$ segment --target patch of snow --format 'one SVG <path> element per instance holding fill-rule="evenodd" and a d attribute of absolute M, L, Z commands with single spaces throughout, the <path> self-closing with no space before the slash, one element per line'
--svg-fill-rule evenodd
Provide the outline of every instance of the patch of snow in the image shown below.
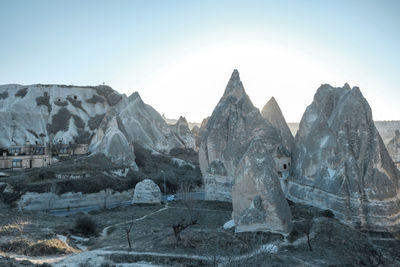
<path fill-rule="evenodd" d="M 274 254 L 278 252 L 278 247 L 274 244 L 265 244 L 267 245 L 262 245 L 260 249 L 263 252 L 269 253 L 273 253 Z"/>
<path fill-rule="evenodd" d="M 180 167 L 186 166 L 190 166 L 191 168 L 195 169 L 195 166 L 193 164 L 189 163 L 184 160 L 177 158 L 173 158 L 171 159 L 172 163 L 173 163 L 179 166 Z"/>
<path fill-rule="evenodd" d="M 126 177 L 128 173 L 129 169 L 130 168 L 125 168 L 123 169 L 113 170 L 110 172 L 120 177 Z"/>
<path fill-rule="evenodd" d="M 57 238 L 64 243 L 67 244 L 67 237 L 63 235 L 57 235 Z"/>
<path fill-rule="evenodd" d="M 336 172 L 337 171 L 329 168 L 327 169 L 329 174 L 329 175 L 331 179 L 335 176 Z"/>
<path fill-rule="evenodd" d="M 59 179 L 80 179 L 86 177 L 90 177 L 90 176 L 85 174 L 81 175 L 76 175 L 60 174 L 56 174 L 56 178 Z"/>
<path fill-rule="evenodd" d="M 89 238 L 85 238 L 73 235 L 70 235 L 70 238 L 74 239 L 74 240 L 82 242 L 89 241 Z"/>
<path fill-rule="evenodd" d="M 235 223 L 233 219 L 230 220 L 223 225 L 223 228 L 226 229 L 230 229 L 234 227 L 235 227 Z"/>

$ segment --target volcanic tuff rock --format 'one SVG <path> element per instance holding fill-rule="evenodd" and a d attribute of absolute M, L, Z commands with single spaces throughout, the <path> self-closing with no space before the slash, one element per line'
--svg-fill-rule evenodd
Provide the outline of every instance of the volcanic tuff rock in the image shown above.
<path fill-rule="evenodd" d="M 311 105 L 307 107 L 301 121 L 300 126 L 295 138 L 295 144 L 292 154 L 292 175 L 289 179 L 288 188 L 288 193 L 291 200 L 332 210 L 337 218 L 344 222 L 360 228 L 374 230 L 397 230 L 400 222 L 399 188 L 399 173 L 393 163 L 374 124 L 370 107 L 357 86 L 352 88 L 347 84 L 342 88 L 334 88 L 326 84 L 318 88 Z"/>
<path fill-rule="evenodd" d="M 206 130 L 202 136 L 199 152 L 199 158 L 200 166 L 204 179 L 206 199 L 217 200 L 231 201 L 231 191 L 235 177 L 236 168 L 241 159 L 248 149 L 252 140 L 256 137 L 258 137 L 266 141 L 268 153 L 273 154 L 282 141 L 279 134 L 275 128 L 262 117 L 258 109 L 254 107 L 249 98 L 245 92 L 237 70 L 234 70 L 225 90 L 224 94 L 215 108 L 207 124 Z"/>
<path fill-rule="evenodd" d="M 158 204 L 161 203 L 161 193 L 160 189 L 157 184 L 155 184 L 152 180 L 148 179 L 146 179 L 136 184 L 134 191 L 134 196 L 132 202 L 133 204 L 140 203 L 146 203 L 150 204 L 154 203 Z"/>
<path fill-rule="evenodd" d="M 283 141 L 283 143 L 289 151 L 291 150 L 294 140 L 293 136 L 283 115 L 279 106 L 274 97 L 272 97 L 263 108 L 261 112 L 262 116 L 272 124 L 279 132 Z"/>
<path fill-rule="evenodd" d="M 400 131 L 396 129 L 395 133 L 395 137 L 392 139 L 390 141 L 387 145 L 387 149 L 394 162 L 400 162 Z"/>
<path fill-rule="evenodd" d="M 107 86 L 84 86 L 46 85 L 41 84 L 25 86 L 24 85 L 0 85 L 0 148 L 6 148 L 12 145 L 21 145 L 28 141 L 32 144 L 39 143 L 83 143 L 90 144 L 89 151 L 95 153 L 100 152 L 112 157 L 114 160 L 122 155 L 126 155 L 125 163 L 135 157 L 127 150 L 127 143 L 137 142 L 148 148 L 161 152 L 176 147 L 184 147 L 184 145 L 169 128 L 158 112 L 142 101 L 138 93 L 133 93 L 129 98 L 120 94 Z M 123 152 L 108 151 L 114 147 L 115 143 Z"/>
<path fill-rule="evenodd" d="M 233 218 L 235 222 L 237 232 L 248 231 L 268 231 L 280 233 L 287 236 L 292 230 L 292 220 L 291 211 L 282 191 L 278 176 L 275 170 L 274 161 L 268 150 L 268 145 L 263 139 L 255 138 L 251 143 L 249 148 L 240 162 L 236 171 L 236 176 L 235 183 L 232 190 Z"/>
<path fill-rule="evenodd" d="M 96 149 L 96 153 L 102 153 L 106 156 L 111 159 L 111 161 L 117 164 L 124 165 L 130 165 L 136 167 L 135 161 L 135 157 L 134 153 L 133 144 L 129 144 L 124 134 L 118 129 L 118 125 L 116 117 L 114 117 L 106 131 L 99 145 L 98 149 Z"/>
<path fill-rule="evenodd" d="M 44 85 L 39 84 L 30 86 L 12 85 L 0 85 L 0 94 L 8 93 L 8 97 L 0 99 L 0 143 L 0 147 L 7 147 L 11 145 L 23 145 L 27 140 L 32 144 L 46 142 L 61 142 L 66 143 L 73 142 L 88 143 L 93 132 L 89 124 L 93 117 L 103 115 L 114 105 L 116 105 L 123 97 L 107 86 L 86 87 L 55 85 Z M 96 103 L 90 100 L 95 98 L 99 100 Z M 110 105 L 106 99 L 107 97 L 111 100 Z"/>
<path fill-rule="evenodd" d="M 189 148 L 195 150 L 196 148 L 195 140 L 193 135 L 189 128 L 188 122 L 182 115 L 174 125 L 170 125 L 170 128 L 175 135 L 177 139 L 181 141 L 181 143 L 186 147 L 184 148 Z"/>
<path fill-rule="evenodd" d="M 195 125 L 191 130 L 194 137 L 195 138 L 196 148 L 199 149 L 201 141 L 202 136 L 204 133 L 206 129 L 207 123 L 210 117 L 208 117 L 202 120 L 200 127 Z"/>

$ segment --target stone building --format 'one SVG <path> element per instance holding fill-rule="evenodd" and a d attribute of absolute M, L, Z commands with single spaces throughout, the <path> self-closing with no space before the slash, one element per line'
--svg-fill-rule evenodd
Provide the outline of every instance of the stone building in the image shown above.
<path fill-rule="evenodd" d="M 0 149 L 0 169 L 21 169 L 30 168 L 45 167 L 50 165 L 55 162 L 52 156 L 62 156 L 79 155 L 83 155 L 88 153 L 88 144 L 66 144 L 44 145 L 36 144 L 32 145 L 28 142 L 23 145 L 19 146 L 11 146 L 6 149 Z"/>

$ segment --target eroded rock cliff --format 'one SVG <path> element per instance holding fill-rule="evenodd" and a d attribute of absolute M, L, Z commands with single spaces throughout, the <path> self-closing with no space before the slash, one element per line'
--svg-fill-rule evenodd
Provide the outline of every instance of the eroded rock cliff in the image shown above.
<path fill-rule="evenodd" d="M 292 175 L 289 179 L 288 188 L 289 197 L 296 202 L 300 202 L 332 210 L 338 219 L 344 222 L 363 229 L 380 230 L 397 230 L 400 222 L 399 188 L 399 173 L 392 161 L 374 124 L 370 107 L 357 86 L 352 88 L 347 84 L 341 88 L 335 88 L 326 84 L 318 88 L 311 105 L 307 107 L 301 121 L 300 126 L 295 138 L 295 144 L 292 154 Z"/>

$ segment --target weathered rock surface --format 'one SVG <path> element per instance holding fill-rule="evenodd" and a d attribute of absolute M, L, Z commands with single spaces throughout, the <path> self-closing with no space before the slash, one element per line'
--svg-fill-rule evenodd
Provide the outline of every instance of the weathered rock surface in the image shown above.
<path fill-rule="evenodd" d="M 18 209 L 23 210 L 34 210 L 43 211 L 47 210 L 75 208 L 93 206 L 105 208 L 111 207 L 116 204 L 119 204 L 125 201 L 129 201 L 132 197 L 132 190 L 122 191 L 124 192 L 118 192 L 108 189 L 96 193 L 86 194 L 71 192 L 59 195 L 52 192 L 43 193 L 27 192 L 21 196 L 17 203 Z"/>
<path fill-rule="evenodd" d="M 400 131 L 396 129 L 395 133 L 395 137 L 392 139 L 391 139 L 387 145 L 387 149 L 394 162 L 399 163 L 400 163 Z"/>
<path fill-rule="evenodd" d="M 117 125 L 116 118 L 113 119 L 114 125 L 108 128 L 107 129 L 99 145 L 99 149 L 96 149 L 97 153 L 102 153 L 106 156 L 111 159 L 112 162 L 118 164 L 123 165 L 127 165 L 136 166 L 135 161 L 135 156 L 133 146 L 134 145 L 129 143 L 123 133 L 119 130 Z"/>
<path fill-rule="evenodd" d="M 146 179 L 136 184 L 134 191 L 134 195 L 133 198 L 132 203 L 136 204 L 139 203 L 145 203 L 152 204 L 161 203 L 161 193 L 160 189 L 157 184 L 155 184 L 152 180 L 148 179 Z"/>
<path fill-rule="evenodd" d="M 29 86 L 15 85 L 0 85 L 0 94 L 5 92 L 9 93 L 7 98 L 0 98 L 0 143 L 0 147 L 7 147 L 11 145 L 19 145 L 24 144 L 27 139 L 31 144 L 47 142 L 60 142 L 67 143 L 71 142 L 84 143 L 89 143 L 90 137 L 97 126 L 94 118 L 103 116 L 111 107 L 116 105 L 122 100 L 122 96 L 107 86 L 84 87 L 74 86 L 52 85 L 42 85 L 38 84 Z M 110 98 L 110 102 L 106 101 Z"/>
<path fill-rule="evenodd" d="M 288 188 L 289 197 L 294 201 L 332 210 L 337 218 L 346 223 L 364 229 L 390 231 L 399 229 L 400 218 L 399 189 L 399 173 L 389 155 L 372 119 L 371 109 L 358 87 L 350 88 L 347 84 L 342 88 L 334 88 L 326 84 L 318 89 L 311 105 L 307 107 L 300 124 L 295 140 L 295 144 L 292 154 L 292 175 L 289 179 Z"/>
<path fill-rule="evenodd" d="M 223 96 L 217 105 L 208 121 L 206 129 L 202 136 L 202 139 L 199 151 L 199 157 L 200 167 L 204 178 L 206 199 L 230 201 L 233 182 L 234 182 L 236 169 L 241 159 L 248 149 L 252 140 L 256 137 L 266 140 L 268 153 L 273 154 L 282 141 L 278 132 L 271 124 L 262 117 L 258 109 L 254 107 L 249 98 L 245 92 L 237 70 L 235 70 L 232 75 L 228 83 Z"/>
<path fill-rule="evenodd" d="M 103 153 L 114 160 L 127 163 L 135 158 L 129 150 L 128 143 L 138 142 L 145 147 L 159 152 L 168 151 L 175 147 L 185 147 L 184 143 L 174 134 L 157 111 L 143 102 L 138 93 L 133 93 L 129 98 L 120 94 L 107 86 L 83 86 L 43 85 L 39 84 L 26 86 L 10 84 L 12 85 L 0 85 L 0 148 L 6 148 L 13 145 L 21 145 L 28 141 L 32 144 L 39 143 L 73 143 L 90 144 L 89 151 L 93 153 Z"/>
<path fill-rule="evenodd" d="M 233 218 L 235 222 L 237 232 L 250 231 L 268 231 L 288 235 L 292 229 L 292 222 L 291 211 L 282 191 L 277 173 L 276 173 L 273 159 L 268 151 L 268 145 L 264 140 L 256 138 L 252 142 L 248 150 L 240 162 L 236 171 L 236 176 L 235 183 L 232 190 Z"/>
<path fill-rule="evenodd" d="M 119 112 L 118 116 L 120 120 L 120 126 L 121 130 L 126 136 L 128 141 L 132 140 L 139 143 L 143 146 L 147 148 L 161 152 L 164 151 L 168 152 L 171 148 L 178 147 L 184 147 L 184 144 L 176 137 L 160 114 L 150 106 L 144 103 L 139 94 L 136 92 L 129 97 L 129 103 Z"/>
<path fill-rule="evenodd" d="M 261 112 L 262 116 L 272 124 L 278 131 L 281 136 L 283 143 L 289 151 L 290 151 L 293 145 L 294 139 L 292 134 L 285 119 L 279 106 L 274 97 L 272 97 L 266 104 L 263 108 Z"/>
<path fill-rule="evenodd" d="M 193 135 L 195 139 L 196 148 L 199 149 L 202 137 L 202 136 L 206 130 L 206 128 L 208 121 L 210 117 L 208 117 L 204 119 L 203 120 L 200 125 L 200 126 L 195 125 L 191 130 Z"/>
<path fill-rule="evenodd" d="M 196 149 L 196 145 L 194 137 L 189 127 L 187 120 L 183 117 L 181 116 L 178 120 L 175 125 L 170 125 L 170 128 L 175 135 L 178 140 L 183 144 L 185 148 L 193 149 L 194 150 Z"/>

